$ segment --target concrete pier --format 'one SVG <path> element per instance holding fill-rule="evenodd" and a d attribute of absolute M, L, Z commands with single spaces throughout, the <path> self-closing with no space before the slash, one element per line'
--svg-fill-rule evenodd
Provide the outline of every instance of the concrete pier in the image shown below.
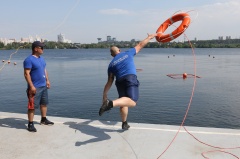
<path fill-rule="evenodd" d="M 39 125 L 40 120 L 40 116 L 34 116 L 34 122 L 37 132 L 33 133 L 27 131 L 27 115 L 23 114 L 0 112 L 0 158 L 3 159 L 157 159 L 171 142 L 178 131 L 179 126 L 161 125 L 156 124 L 128 123 L 132 127 L 126 131 L 122 131 L 120 122 L 102 121 L 71 118 L 53 117 L 48 115 L 48 119 L 56 123 L 52 126 Z M 240 130 L 232 129 L 209 128 L 199 127 L 186 127 L 186 129 L 198 139 L 204 143 L 220 148 L 214 148 L 199 142 L 186 132 L 182 127 L 176 138 L 164 154 L 159 158 L 164 159 L 204 159 L 201 153 L 213 151 L 203 154 L 210 159 L 229 159 L 240 158 Z M 219 149 L 222 148 L 234 148 L 232 149 Z"/>

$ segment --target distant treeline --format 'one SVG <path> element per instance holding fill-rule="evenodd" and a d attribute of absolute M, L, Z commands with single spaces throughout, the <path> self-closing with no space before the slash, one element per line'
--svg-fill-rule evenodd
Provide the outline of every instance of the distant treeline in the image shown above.
<path fill-rule="evenodd" d="M 190 41 L 190 44 L 188 41 L 184 42 L 171 42 L 165 43 L 151 42 L 146 45 L 145 48 L 190 48 L 191 46 L 195 48 L 240 48 L 240 39 L 230 39 L 226 40 L 206 40 Z M 44 49 L 78 49 L 85 48 L 83 49 L 94 48 L 108 48 L 114 45 L 119 47 L 120 48 L 127 48 L 134 47 L 139 41 L 130 42 L 128 41 L 124 41 L 110 42 L 112 43 L 107 42 L 93 43 L 89 44 L 69 43 L 63 43 L 48 41 L 49 42 L 45 42 L 45 46 Z M 0 42 L 0 49 L 4 49 L 8 50 L 13 49 L 19 49 L 17 48 L 24 49 L 31 49 L 31 43 L 19 43 L 15 42 L 10 44 L 4 45 L 4 44 Z"/>

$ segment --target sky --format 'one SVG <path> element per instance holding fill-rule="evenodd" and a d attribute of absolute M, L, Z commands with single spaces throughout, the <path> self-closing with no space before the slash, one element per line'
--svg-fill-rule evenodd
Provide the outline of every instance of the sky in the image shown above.
<path fill-rule="evenodd" d="M 0 29 L 0 38 L 15 39 L 19 40 L 30 36 L 34 37 L 37 35 L 45 39 L 53 41 L 57 41 L 57 34 L 64 34 L 65 38 L 77 43 L 97 43 L 97 38 L 101 38 L 104 42 L 107 36 L 110 36 L 118 41 L 142 40 L 147 37 L 147 33 L 155 33 L 158 28 L 162 23 L 173 15 L 180 12 L 187 12 L 191 18 L 191 23 L 185 33 L 188 39 L 207 40 L 218 39 L 219 36 L 231 36 L 231 39 L 240 38 L 240 0 L 123 0 L 119 1 L 113 0 L 43 0 L 39 1 L 27 0 L 2 0 L 0 7 L 1 16 Z M 180 41 L 184 40 L 184 36 L 182 35 L 175 40 Z M 171 32 L 173 29 L 169 27 L 165 32 L 166 34 Z M 175 23 L 177 26 L 181 23 Z"/>

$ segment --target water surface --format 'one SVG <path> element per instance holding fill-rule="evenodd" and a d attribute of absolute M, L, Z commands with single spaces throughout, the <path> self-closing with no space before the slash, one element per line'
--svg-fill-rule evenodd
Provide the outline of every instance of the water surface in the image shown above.
<path fill-rule="evenodd" d="M 61 117 L 80 118 L 98 120 L 103 120 L 120 121 L 119 109 L 115 108 L 101 117 L 98 116 L 98 111 L 101 105 L 103 88 L 107 79 L 107 67 L 111 59 L 111 57 L 108 49 L 84 49 L 66 50 L 44 50 L 43 56 L 47 63 L 47 67 L 51 84 L 51 88 L 49 92 L 50 103 L 48 109 L 48 115 Z M 142 69 L 138 74 L 138 78 L 140 82 L 140 97 L 136 107 L 129 109 L 128 122 L 161 124 L 180 125 L 182 121 L 188 106 L 193 87 L 194 78 L 180 79 L 172 79 L 165 75 L 170 74 L 181 74 L 185 72 L 189 74 L 194 74 L 194 57 L 191 49 L 150 49 L 144 48 L 135 58 L 135 63 L 137 68 Z M 205 127 L 233 128 L 240 129 L 240 85 L 239 83 L 240 49 L 195 49 L 196 59 L 196 75 L 201 76 L 196 81 L 196 85 L 190 109 L 185 124 L 186 125 Z M 20 50 L 12 56 L 11 64 L 5 66 L 0 73 L 0 111 L 20 113 L 26 113 L 27 109 L 26 84 L 23 74 L 23 69 L 22 62 L 31 52 L 31 50 Z M 0 50 L 0 60 L 7 60 L 14 50 Z M 107 96 L 111 99 L 117 98 L 117 92 L 114 84 Z M 35 114 L 40 114 L 38 109 Z M 13 65 L 15 61 L 17 65 Z"/>

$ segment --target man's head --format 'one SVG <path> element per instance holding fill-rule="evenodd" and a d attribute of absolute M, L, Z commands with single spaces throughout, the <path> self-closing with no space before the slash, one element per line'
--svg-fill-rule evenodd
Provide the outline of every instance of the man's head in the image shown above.
<path fill-rule="evenodd" d="M 119 52 L 120 54 L 120 49 L 118 47 L 114 46 L 113 45 L 110 49 L 111 56 L 115 57 Z"/>
<path fill-rule="evenodd" d="M 32 44 L 32 51 L 34 52 L 38 51 L 36 50 L 39 49 L 43 50 L 43 48 L 45 45 L 39 41 L 34 41 Z"/>

